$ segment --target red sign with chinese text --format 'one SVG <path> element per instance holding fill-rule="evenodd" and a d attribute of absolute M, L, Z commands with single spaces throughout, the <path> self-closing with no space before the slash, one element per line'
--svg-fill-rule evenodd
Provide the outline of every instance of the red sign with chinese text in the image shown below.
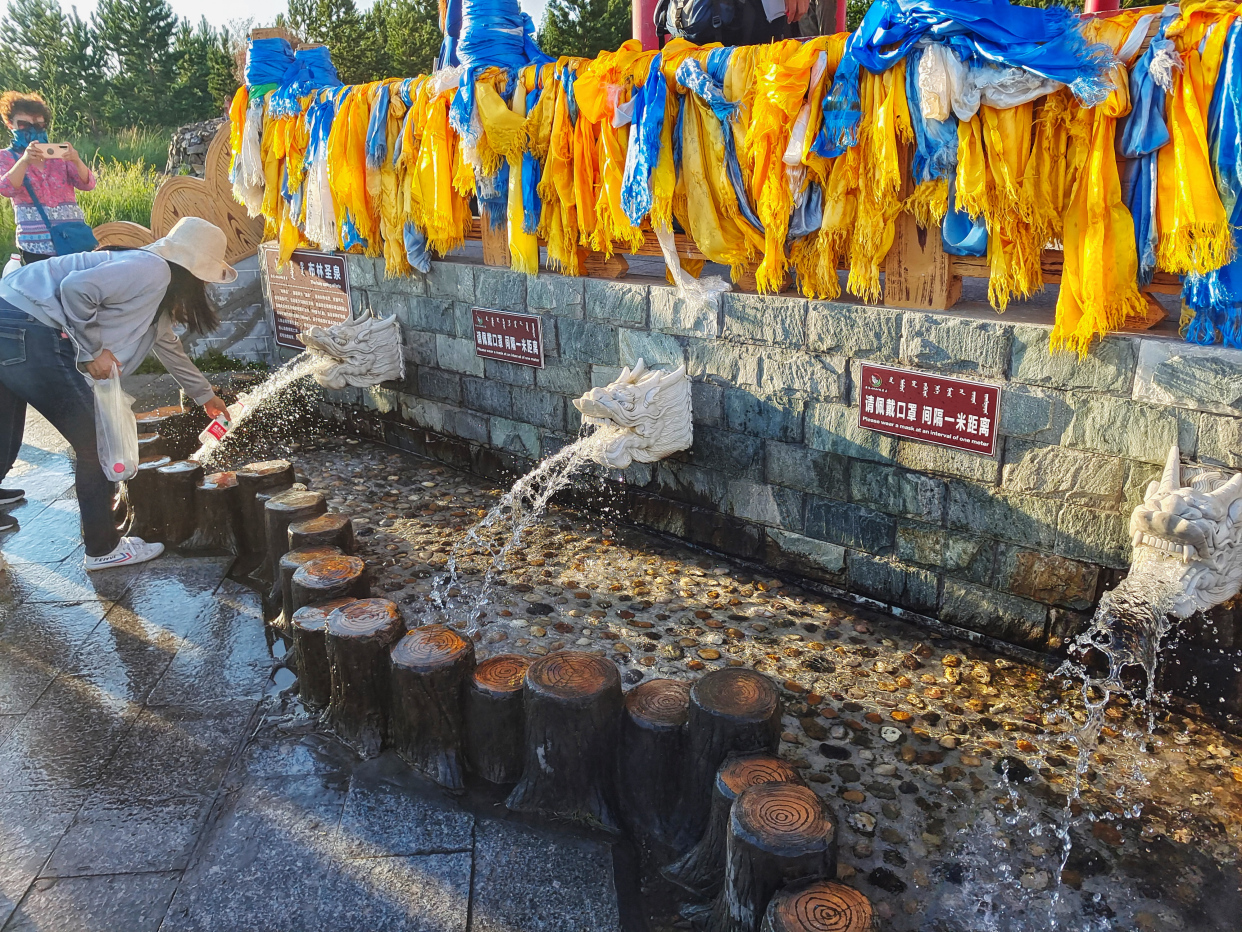
<path fill-rule="evenodd" d="M 861 367 L 859 402 L 859 427 L 989 456 L 995 453 L 1000 390 L 998 386 L 863 363 Z"/>
<path fill-rule="evenodd" d="M 538 316 L 501 311 L 476 307 L 472 309 L 476 356 L 523 365 L 543 368 L 543 354 L 541 320 Z"/>
<path fill-rule="evenodd" d="M 314 326 L 329 327 L 352 318 L 347 264 L 345 257 L 308 250 L 295 249 L 283 268 L 279 267 L 278 249 L 272 244 L 264 244 L 261 248 L 268 295 L 272 307 L 276 344 L 298 350 L 305 348 L 299 337 L 300 333 Z"/>

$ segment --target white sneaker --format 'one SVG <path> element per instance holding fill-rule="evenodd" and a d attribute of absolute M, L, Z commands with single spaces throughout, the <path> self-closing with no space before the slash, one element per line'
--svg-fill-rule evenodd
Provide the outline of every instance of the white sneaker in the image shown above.
<path fill-rule="evenodd" d="M 86 571 L 92 571 L 136 564 L 154 559 L 164 552 L 164 545 L 160 543 L 148 543 L 137 537 L 122 537 L 113 551 L 106 555 L 94 557 L 87 555 L 84 559 Z"/>

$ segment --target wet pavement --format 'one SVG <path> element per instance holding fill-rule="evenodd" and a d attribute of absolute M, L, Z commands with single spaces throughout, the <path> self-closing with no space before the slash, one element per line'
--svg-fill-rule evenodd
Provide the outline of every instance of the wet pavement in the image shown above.
<path fill-rule="evenodd" d="M 31 493 L 17 513 L 23 529 L 0 540 L 11 567 L 0 589 L 0 930 L 286 929 L 564 930 L 689 928 L 681 910 L 693 905 L 622 843 L 505 816 L 502 791 L 449 799 L 416 777 L 391 753 L 363 763 L 297 706 L 279 640 L 269 647 L 255 593 L 229 578 L 226 559 L 167 557 L 146 566 L 87 576 L 81 568 L 69 467 L 54 433 L 34 429 L 13 480 Z M 1085 718 L 1078 682 L 837 601 L 766 574 L 623 526 L 598 483 L 586 476 L 579 490 L 599 502 L 576 512 L 557 507 L 522 540 L 481 610 L 478 655 L 514 651 L 535 656 L 566 648 L 599 652 L 617 662 L 627 687 L 654 676 L 690 678 L 730 665 L 761 669 L 782 687 L 786 706 L 781 749 L 838 816 L 840 878 L 871 897 L 883 928 L 901 930 L 1138 929 L 1235 930 L 1242 903 L 1242 742 L 1203 721 L 1162 709 L 1149 737 L 1145 715 L 1114 705 L 1074 803 L 1074 727 Z M 334 509 L 351 514 L 375 592 L 397 600 L 411 625 L 442 618 L 431 592 L 467 529 L 498 499 L 496 486 L 384 447 L 337 437 L 290 455 Z M 457 616 L 476 593 L 488 560 L 479 549 L 458 554 Z"/>
<path fill-rule="evenodd" d="M 509 821 L 501 808 L 480 803 L 471 809 L 427 786 L 390 754 L 362 763 L 283 694 L 293 679 L 280 665 L 283 643 L 268 644 L 256 593 L 227 577 L 229 559 L 168 556 L 142 566 L 88 575 L 82 568 L 71 469 L 61 439 L 33 415 L 25 447 L 7 485 L 25 487 L 29 499 L 14 511 L 22 528 L 0 540 L 10 570 L 0 582 L 0 929 L 99 932 L 270 930 L 611 930 L 619 927 L 611 849 L 597 839 Z"/>

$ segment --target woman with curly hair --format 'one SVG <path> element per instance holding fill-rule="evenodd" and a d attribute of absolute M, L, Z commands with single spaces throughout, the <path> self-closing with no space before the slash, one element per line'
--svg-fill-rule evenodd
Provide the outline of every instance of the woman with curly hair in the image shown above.
<path fill-rule="evenodd" d="M 0 117 L 13 135 L 12 146 L 0 151 L 0 194 L 13 202 L 17 233 L 17 244 L 25 264 L 45 259 L 57 253 L 45 217 L 55 225 L 70 221 L 84 221 L 84 215 L 76 200 L 76 190 L 89 191 L 95 187 L 96 177 L 70 143 L 62 158 L 45 158 L 37 143 L 47 143 L 50 114 L 45 102 L 38 94 L 9 91 L 0 96 Z"/>

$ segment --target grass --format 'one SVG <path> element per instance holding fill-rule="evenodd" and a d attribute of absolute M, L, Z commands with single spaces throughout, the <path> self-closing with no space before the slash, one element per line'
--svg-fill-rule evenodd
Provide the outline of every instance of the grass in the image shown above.
<path fill-rule="evenodd" d="M 218 349 L 213 348 L 192 360 L 201 373 L 211 373 L 247 371 L 268 371 L 270 366 L 262 362 L 240 360 L 230 356 Z M 133 374 L 164 374 L 167 370 L 154 355 L 149 355 Z"/>
<path fill-rule="evenodd" d="M 170 129 L 151 129 L 144 127 L 133 127 L 101 139 L 86 137 L 70 139 L 87 164 L 103 164 L 113 162 L 131 163 L 141 161 L 162 170 L 167 163 L 171 134 Z"/>

